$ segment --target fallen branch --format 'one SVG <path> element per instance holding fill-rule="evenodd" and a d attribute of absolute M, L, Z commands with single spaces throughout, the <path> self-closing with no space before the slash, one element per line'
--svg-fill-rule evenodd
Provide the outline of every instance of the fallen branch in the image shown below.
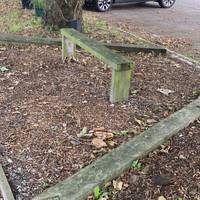
<path fill-rule="evenodd" d="M 8 182 L 2 167 L 0 164 L 0 189 L 2 196 L 3 194 L 3 199 L 6 200 L 14 200 L 14 197 L 11 190 Z"/>

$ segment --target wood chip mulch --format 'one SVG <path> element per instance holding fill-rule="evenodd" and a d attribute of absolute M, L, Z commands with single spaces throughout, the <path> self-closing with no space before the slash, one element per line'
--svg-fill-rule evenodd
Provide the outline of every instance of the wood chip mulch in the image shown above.
<path fill-rule="evenodd" d="M 118 193 L 115 199 L 132 200 L 159 200 L 159 198 L 162 200 L 200 200 L 200 121 L 198 121 L 189 127 L 184 130 L 180 131 L 178 135 L 172 138 L 167 144 L 162 146 L 157 150 L 150 154 L 145 159 L 141 160 L 142 164 L 142 170 L 133 170 L 127 171 L 122 179 L 127 184 L 127 188 L 123 190 Z"/>
<path fill-rule="evenodd" d="M 121 143 L 136 135 L 172 113 L 178 110 L 198 97 L 200 85 L 198 70 L 172 60 L 164 56 L 155 56 L 151 54 L 126 55 L 137 63 L 132 78 L 129 102 L 117 104 L 110 104 L 108 100 L 111 74 L 111 70 L 101 62 L 82 51 L 77 52 L 76 61 L 71 61 L 63 64 L 61 60 L 61 48 L 45 46 L 41 47 L 33 45 L 0 45 L 0 66 L 5 66 L 9 71 L 0 72 L 0 160 L 7 174 L 16 199 L 21 200 L 29 199 L 61 180 L 65 179 Z M 91 142 L 94 137 L 84 139 L 77 136 L 85 126 L 89 130 L 99 127 L 104 127 L 107 131 L 118 132 L 111 141 L 106 141 L 107 147 L 98 149 Z M 158 89 L 167 89 L 173 92 L 168 95 L 161 93 Z M 121 130 L 129 134 L 121 134 Z"/>

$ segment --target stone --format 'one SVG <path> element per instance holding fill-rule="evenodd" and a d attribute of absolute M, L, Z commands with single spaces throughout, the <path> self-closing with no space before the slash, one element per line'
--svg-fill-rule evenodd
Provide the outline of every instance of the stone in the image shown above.
<path fill-rule="evenodd" d="M 165 186 L 170 185 L 173 183 L 172 178 L 166 175 L 156 175 L 154 176 L 153 176 L 152 180 L 155 185 Z"/>

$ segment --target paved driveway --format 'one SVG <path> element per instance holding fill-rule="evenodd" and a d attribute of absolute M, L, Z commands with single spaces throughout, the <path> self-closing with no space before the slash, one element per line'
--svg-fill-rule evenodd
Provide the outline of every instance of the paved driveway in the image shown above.
<path fill-rule="evenodd" d="M 110 12 L 104 13 L 100 15 L 104 15 L 108 19 L 114 19 L 115 22 L 119 21 L 120 22 L 127 22 L 131 27 L 136 25 L 143 28 L 148 32 L 154 33 L 158 35 L 166 35 L 175 37 L 180 38 L 185 38 L 192 42 L 195 48 L 200 48 L 200 0 L 177 0 L 177 1 L 173 8 L 167 9 L 163 9 L 159 7 L 157 3 L 149 3 L 142 5 L 115 5 Z"/>

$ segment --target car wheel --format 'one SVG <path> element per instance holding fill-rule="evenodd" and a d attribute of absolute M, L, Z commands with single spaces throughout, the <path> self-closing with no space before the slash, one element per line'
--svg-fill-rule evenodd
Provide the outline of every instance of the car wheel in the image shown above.
<path fill-rule="evenodd" d="M 173 6 L 176 0 L 159 0 L 158 2 L 161 7 L 164 8 L 169 8 Z"/>
<path fill-rule="evenodd" d="M 107 11 L 111 8 L 112 4 L 112 0 L 95 0 L 95 6 L 98 11 L 103 12 Z"/>

